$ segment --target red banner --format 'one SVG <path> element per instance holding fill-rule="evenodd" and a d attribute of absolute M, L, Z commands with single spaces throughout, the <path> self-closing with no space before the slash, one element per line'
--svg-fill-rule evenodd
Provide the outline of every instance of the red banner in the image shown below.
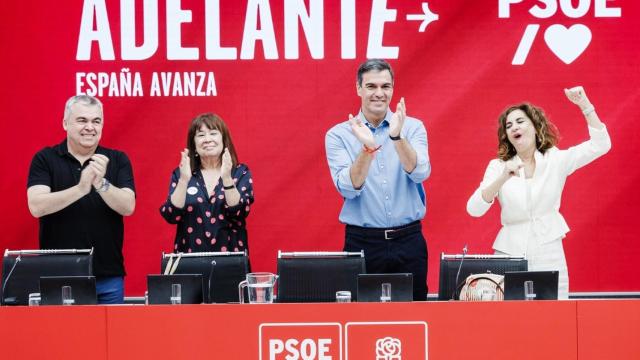
<path fill-rule="evenodd" d="M 222 359 L 375 360 L 484 359 L 638 359 L 640 351 L 637 335 L 640 328 L 640 308 L 638 300 L 583 301 L 520 301 L 456 302 L 283 304 L 126 306 L 66 306 L 0 307 L 0 323 L 8 325 L 0 327 L 0 345 L 5 359 L 63 359 Z M 39 339 L 38 346 L 34 346 L 33 338 Z"/>
<path fill-rule="evenodd" d="M 566 148 L 589 138 L 583 115 L 564 95 L 562 88 L 583 85 L 612 137 L 613 148 L 608 154 L 569 177 L 560 209 L 571 229 L 565 241 L 572 291 L 638 291 L 640 287 L 635 263 L 640 254 L 635 214 L 640 200 L 636 119 L 640 109 L 638 20 L 640 5 L 632 0 L 493 0 L 489 1 L 323 0 L 169 0 L 143 1 L 71 0 L 60 3 L 4 1 L 0 6 L 0 43 L 4 73 L 2 93 L 3 174 L 0 181 L 4 202 L 0 215 L 3 225 L 2 249 L 37 248 L 37 221 L 27 212 L 25 183 L 32 154 L 65 138 L 61 122 L 64 100 L 80 91 L 98 96 L 106 104 L 103 145 L 125 151 L 133 163 L 137 192 L 136 212 L 126 220 L 125 245 L 128 296 L 143 293 L 147 274 L 159 272 L 161 251 L 172 251 L 175 228 L 162 220 L 157 210 L 167 195 L 170 172 L 178 165 L 189 122 L 197 113 L 216 112 L 228 123 L 241 161 L 249 166 L 253 175 L 256 202 L 248 219 L 249 245 L 253 270 L 275 271 L 276 251 L 341 250 L 344 230 L 337 217 L 343 201 L 332 184 L 323 149 L 326 130 L 360 108 L 354 82 L 357 66 L 368 57 L 388 58 L 396 73 L 394 106 L 404 96 L 409 115 L 421 119 L 427 127 L 432 174 L 425 184 L 428 206 L 424 229 L 430 252 L 428 281 L 432 292 L 437 288 L 439 253 L 459 253 L 467 242 L 471 253 L 488 253 L 499 228 L 498 205 L 481 219 L 472 219 L 465 211 L 466 201 L 479 184 L 486 166 L 497 152 L 497 115 L 508 105 L 527 100 L 542 107 L 561 131 L 560 148 Z"/>

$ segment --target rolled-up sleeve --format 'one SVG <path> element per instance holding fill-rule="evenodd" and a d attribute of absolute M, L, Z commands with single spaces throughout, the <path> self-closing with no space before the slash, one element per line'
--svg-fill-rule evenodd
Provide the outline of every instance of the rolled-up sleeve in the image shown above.
<path fill-rule="evenodd" d="M 421 121 L 416 120 L 417 125 L 408 133 L 406 137 L 411 146 L 416 152 L 416 167 L 412 172 L 407 174 L 412 181 L 416 183 L 421 183 L 429 177 L 431 172 L 431 167 L 428 152 L 428 145 L 426 129 Z"/>
<path fill-rule="evenodd" d="M 343 141 L 337 133 L 338 129 L 334 128 L 327 133 L 325 139 L 325 146 L 327 159 L 333 183 L 338 191 L 344 198 L 351 199 L 359 196 L 364 186 L 359 189 L 355 189 L 351 180 L 350 174 L 350 170 L 353 163 L 353 160 L 349 154 Z"/>
<path fill-rule="evenodd" d="M 249 215 L 250 209 L 254 201 L 254 197 L 253 182 L 250 170 L 247 166 L 243 165 L 237 167 L 234 177 L 234 181 L 236 188 L 240 195 L 239 203 L 231 207 L 224 205 L 224 212 L 226 217 L 235 221 L 244 220 Z"/>
<path fill-rule="evenodd" d="M 488 186 L 493 183 L 503 170 L 504 166 L 497 160 L 492 160 L 486 169 L 484 177 L 479 187 L 474 192 L 469 199 L 467 203 L 467 212 L 474 217 L 479 217 L 485 214 L 491 207 L 496 199 L 494 199 L 490 202 L 485 201 L 482 196 L 482 191 Z"/>

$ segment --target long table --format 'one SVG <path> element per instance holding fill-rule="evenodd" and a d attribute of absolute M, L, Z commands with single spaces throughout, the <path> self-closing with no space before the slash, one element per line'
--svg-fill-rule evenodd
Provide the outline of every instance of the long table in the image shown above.
<path fill-rule="evenodd" d="M 259 304 L 218 304 L 153 306 L 135 305 L 113 306 L 70 306 L 0 307 L 0 359 L 316 359 L 320 360 L 353 359 L 398 360 L 429 359 L 640 359 L 640 300 L 579 300 L 575 301 L 433 302 L 393 303 Z"/>

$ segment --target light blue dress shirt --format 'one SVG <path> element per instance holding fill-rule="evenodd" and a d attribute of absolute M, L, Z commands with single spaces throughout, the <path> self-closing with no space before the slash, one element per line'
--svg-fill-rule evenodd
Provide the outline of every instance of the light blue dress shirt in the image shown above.
<path fill-rule="evenodd" d="M 431 168 L 428 153 L 427 134 L 423 123 L 415 118 L 407 117 L 401 131 L 401 137 L 407 140 L 417 153 L 417 167 L 410 173 L 405 172 L 400 161 L 393 142 L 389 137 L 389 121 L 393 114 L 389 109 L 384 119 L 377 128 L 367 121 L 361 111 L 359 117 L 372 132 L 377 144 L 383 146 L 376 152 L 363 186 L 359 189 L 355 189 L 351 181 L 350 168 L 364 147 L 352 132 L 348 121 L 338 124 L 327 132 L 325 140 L 327 159 L 334 185 L 345 200 L 339 218 L 340 222 L 363 227 L 384 228 L 401 226 L 423 218 L 426 212 L 426 198 L 422 182 L 430 176 Z"/>

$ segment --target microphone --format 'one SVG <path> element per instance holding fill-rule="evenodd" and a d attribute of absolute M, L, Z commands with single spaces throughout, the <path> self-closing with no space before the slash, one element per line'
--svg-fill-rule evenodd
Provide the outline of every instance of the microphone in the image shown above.
<path fill-rule="evenodd" d="M 453 291 L 451 300 L 455 300 L 456 294 L 458 287 L 459 276 L 460 274 L 464 259 L 466 255 L 468 250 L 467 248 L 467 244 L 466 243 L 463 249 L 463 252 L 459 266 L 457 272 L 454 285 L 454 291 Z"/>
<path fill-rule="evenodd" d="M 217 264 L 215 260 L 212 260 L 210 266 L 211 264 L 211 269 L 209 274 L 208 283 L 207 296 L 209 303 L 212 303 L 213 301 L 211 294 L 211 283 L 213 275 L 215 265 Z"/>
<path fill-rule="evenodd" d="M 15 304 L 17 302 L 17 298 L 16 297 L 8 298 L 5 299 L 5 291 L 8 283 L 17 265 L 21 260 L 21 255 L 18 255 L 3 284 L 2 289 L 2 299 L 1 304 L 6 305 L 8 299 L 11 304 Z"/>

